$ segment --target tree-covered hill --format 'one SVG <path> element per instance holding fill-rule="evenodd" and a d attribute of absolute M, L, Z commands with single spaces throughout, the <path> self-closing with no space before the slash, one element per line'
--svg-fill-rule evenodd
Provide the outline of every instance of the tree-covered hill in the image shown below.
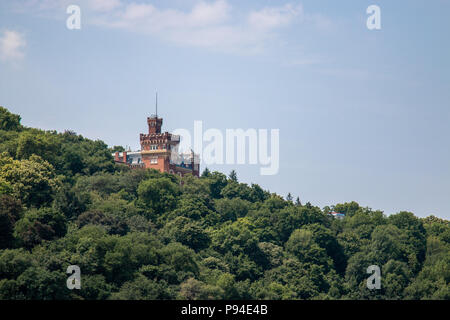
<path fill-rule="evenodd" d="M 339 204 L 321 209 L 308 203 L 293 202 L 290 196 L 285 199 L 258 186 L 239 182 L 234 172 L 228 177 L 221 173 L 205 170 L 200 178 L 184 177 L 181 182 L 176 176 L 152 170 L 131 170 L 124 166 L 114 164 L 110 149 L 102 141 L 92 141 L 69 131 L 62 133 L 22 127 L 19 117 L 0 107 L 0 299 L 450 299 L 450 222 L 432 216 L 422 219 L 409 212 L 401 212 L 387 217 L 382 212 L 361 206 L 355 202 Z M 379 265 L 382 275 L 380 290 L 368 290 L 366 268 L 371 265 Z M 68 265 L 78 265 L 81 269 L 81 289 L 69 290 L 66 285 Z M 337 219 L 329 215 L 330 210 L 343 213 L 345 218 Z"/>

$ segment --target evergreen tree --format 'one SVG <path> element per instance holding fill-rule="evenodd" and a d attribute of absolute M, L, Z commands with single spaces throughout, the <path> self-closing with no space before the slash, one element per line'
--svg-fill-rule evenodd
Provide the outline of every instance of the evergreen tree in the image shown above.
<path fill-rule="evenodd" d="M 201 177 L 209 177 L 211 174 L 210 170 L 206 167 L 203 172 L 202 171 Z"/>
<path fill-rule="evenodd" d="M 229 175 L 229 179 L 234 182 L 238 182 L 237 175 L 236 171 L 234 170 L 232 170 Z"/>

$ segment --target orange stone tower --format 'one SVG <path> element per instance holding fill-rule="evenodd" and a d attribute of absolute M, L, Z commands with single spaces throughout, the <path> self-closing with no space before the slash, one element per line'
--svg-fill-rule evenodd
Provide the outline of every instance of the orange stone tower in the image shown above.
<path fill-rule="evenodd" d="M 147 118 L 148 130 L 148 134 L 140 134 L 140 138 L 141 150 L 133 152 L 131 150 L 127 152 L 116 152 L 114 155 L 116 163 L 127 164 L 131 169 L 144 168 L 149 168 L 156 169 L 162 172 L 166 172 L 183 176 L 187 173 L 199 177 L 199 160 L 198 155 L 194 154 L 192 151 L 184 154 L 178 154 L 178 148 L 180 141 L 180 136 L 167 132 L 161 133 L 163 119 L 158 117 L 157 113 L 158 109 L 158 97 L 156 93 L 156 114 Z"/>
<path fill-rule="evenodd" d="M 156 169 L 162 172 L 167 172 L 183 176 L 189 173 L 195 176 L 199 176 L 199 164 L 196 157 L 193 153 L 183 155 L 178 153 L 178 146 L 180 142 L 180 136 L 166 132 L 162 133 L 161 130 L 163 119 L 158 117 L 157 115 L 153 115 L 147 118 L 148 128 L 148 134 L 140 134 L 142 162 L 145 164 L 145 168 L 151 168 Z"/>

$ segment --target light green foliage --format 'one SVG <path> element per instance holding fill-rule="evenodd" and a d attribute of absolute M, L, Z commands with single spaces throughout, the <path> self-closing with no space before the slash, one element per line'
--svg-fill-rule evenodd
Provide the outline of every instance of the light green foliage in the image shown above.
<path fill-rule="evenodd" d="M 409 212 L 401 212 L 387 217 L 381 212 L 351 202 L 320 208 L 271 193 L 257 185 L 239 182 L 235 171 L 228 176 L 205 169 L 200 179 L 189 175 L 182 178 L 154 170 L 130 170 L 127 166 L 115 165 L 111 153 L 124 148 L 117 146 L 109 149 L 104 142 L 88 140 L 70 131 L 62 133 L 21 127 L 19 117 L 0 107 L 0 299 L 297 299 L 450 299 L 450 222 L 433 216 L 421 220 Z M 66 267 L 77 264 L 81 269 L 82 289 L 71 291 L 66 288 Z M 367 266 L 378 265 L 381 270 L 381 290 L 367 289 Z M 336 219 L 330 215 L 331 210 L 345 214 L 345 219 Z"/>
<path fill-rule="evenodd" d="M 18 115 L 10 113 L 7 109 L 1 106 L 0 107 L 0 130 L 11 131 L 16 131 L 21 129 L 20 120 L 21 122 L 21 117 Z"/>
<path fill-rule="evenodd" d="M 53 195 L 57 191 L 60 184 L 58 179 L 55 174 L 53 166 L 49 163 L 37 155 L 33 155 L 27 160 L 14 160 L 3 153 L 0 160 L 0 177 L 11 186 L 13 195 L 22 201 L 23 204 L 29 206 L 36 206 L 48 204 L 52 201 Z"/>
<path fill-rule="evenodd" d="M 177 196 L 180 192 L 179 190 L 179 186 L 174 183 L 168 178 L 156 178 L 142 181 L 139 186 L 137 190 L 139 196 L 139 200 L 143 203 L 143 205 L 153 210 L 154 214 L 161 214 L 167 211 L 169 211 L 175 208 L 177 203 Z"/>

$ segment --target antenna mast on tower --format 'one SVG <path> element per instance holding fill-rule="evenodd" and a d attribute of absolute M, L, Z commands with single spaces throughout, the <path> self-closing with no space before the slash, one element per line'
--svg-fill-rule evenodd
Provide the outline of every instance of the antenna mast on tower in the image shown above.
<path fill-rule="evenodd" d="M 158 93 L 156 90 L 156 119 L 158 116 Z"/>

